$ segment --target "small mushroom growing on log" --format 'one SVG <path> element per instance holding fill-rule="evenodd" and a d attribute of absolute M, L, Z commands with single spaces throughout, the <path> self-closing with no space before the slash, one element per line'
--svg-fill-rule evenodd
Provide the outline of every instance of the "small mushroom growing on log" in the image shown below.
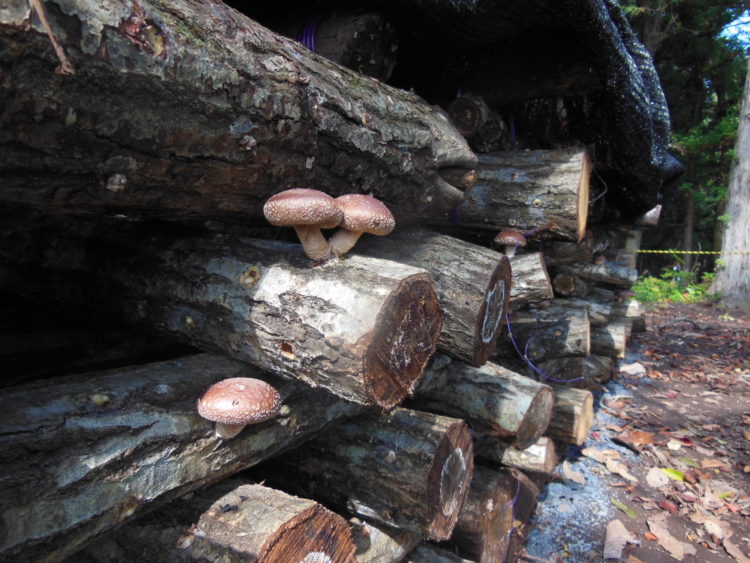
<path fill-rule="evenodd" d="M 506 256 L 510 258 L 514 256 L 516 247 L 520 246 L 522 247 L 526 246 L 526 239 L 522 233 L 513 229 L 505 229 L 496 236 L 494 240 L 495 244 L 504 246 Z"/>
<path fill-rule="evenodd" d="M 275 388 L 260 379 L 237 377 L 220 381 L 210 387 L 198 401 L 197 407 L 199 415 L 208 420 L 216 422 L 215 434 L 218 438 L 227 439 L 234 437 L 247 425 L 265 421 L 275 417 L 279 412 L 281 405 L 281 397 Z"/>
<path fill-rule="evenodd" d="M 395 227 L 395 220 L 389 209 L 379 200 L 371 196 L 363 194 L 347 194 L 336 198 L 336 202 L 343 213 L 340 229 L 329 239 L 330 251 L 335 256 L 341 256 L 350 250 L 356 243 L 362 234 L 367 233 L 382 236 L 389 234 Z"/>
<path fill-rule="evenodd" d="M 297 188 L 281 192 L 268 199 L 264 206 L 264 215 L 271 224 L 277 226 L 290 226 L 294 227 L 306 255 L 314 260 L 321 260 L 329 257 L 329 245 L 319 229 L 334 228 L 340 224 L 343 215 L 334 198 L 318 190 L 303 188 Z"/>

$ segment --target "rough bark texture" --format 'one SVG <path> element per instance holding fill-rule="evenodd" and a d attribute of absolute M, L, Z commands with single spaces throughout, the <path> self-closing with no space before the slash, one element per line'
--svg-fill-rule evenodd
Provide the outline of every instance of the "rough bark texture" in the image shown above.
<path fill-rule="evenodd" d="M 615 360 L 611 357 L 593 354 L 587 357 L 573 357 L 553 359 L 539 364 L 539 369 L 549 377 L 559 381 L 564 381 L 566 385 L 577 388 L 597 390 L 601 389 L 601 385 L 610 380 L 614 366 Z"/>
<path fill-rule="evenodd" d="M 318 187 L 335 196 L 354 191 L 373 194 L 387 203 L 398 217 L 433 217 L 461 202 L 465 193 L 442 180 L 438 170 L 447 167 L 474 169 L 476 158 L 445 114 L 411 93 L 390 87 L 317 56 L 293 40 L 275 34 L 220 2 L 146 0 L 134 4 L 125 0 L 103 3 L 86 0 L 63 0 L 45 3 L 48 18 L 77 71 L 70 76 L 55 75 L 56 57 L 37 17 L 33 19 L 26 0 L 14 0 L 0 14 L 1 66 L 5 68 L 0 139 L 1 200 L 64 213 L 170 217 L 176 219 L 221 218 L 244 222 L 262 219 L 262 202 L 273 193 L 294 186 Z"/>
<path fill-rule="evenodd" d="M 40 290 L 47 298 L 59 298 L 113 313 L 206 350 L 221 351 L 284 376 L 299 379 L 313 386 L 321 386 L 346 399 L 387 408 L 397 405 L 412 391 L 437 344 L 442 319 L 433 283 L 426 271 L 396 263 L 359 256 L 314 265 L 296 245 L 230 236 L 167 238 L 122 238 L 116 245 L 93 239 L 71 242 L 55 241 L 54 249 L 47 247 L 49 240 L 37 233 L 35 238 L 13 238 L 18 244 L 8 251 L 21 267 L 0 266 L 0 277 L 20 291 Z"/>
<path fill-rule="evenodd" d="M 580 242 L 565 241 L 556 240 L 544 242 L 542 250 L 545 262 L 547 266 L 551 266 L 582 261 L 588 261 L 593 257 L 594 239 L 591 231 L 587 230 L 583 238 Z"/>
<path fill-rule="evenodd" d="M 427 270 L 433 277 L 444 320 L 437 347 L 442 351 L 475 366 L 484 364 L 494 351 L 495 344 L 504 327 L 503 318 L 509 304 L 511 281 L 511 269 L 509 259 L 498 252 L 424 229 L 411 229 L 394 232 L 387 237 L 361 240 L 353 252 L 404 263 Z"/>
<path fill-rule="evenodd" d="M 494 437 L 488 436 L 482 436 L 475 445 L 478 457 L 509 467 L 514 467 L 525 472 L 533 472 L 547 474 L 551 474 L 559 461 L 557 457 L 553 440 L 548 437 L 541 437 L 535 443 L 524 449 L 518 449 Z"/>
<path fill-rule="evenodd" d="M 521 352 L 534 362 L 569 356 L 588 356 L 590 352 L 590 338 L 591 326 L 586 311 L 572 309 L 559 314 L 549 313 L 545 308 L 544 312 L 533 312 L 519 311 L 510 316 L 510 329 L 499 343 L 496 352 L 496 357 L 517 358 Z"/>
<path fill-rule="evenodd" d="M 554 398 L 552 390 L 547 386 L 492 363 L 488 363 L 476 369 L 459 361 L 452 361 L 444 356 L 437 356 L 428 368 L 411 404 L 419 408 L 462 418 L 469 422 L 473 430 L 498 436 L 519 448 L 524 448 L 532 444 L 543 435 L 551 415 Z"/>
<path fill-rule="evenodd" d="M 624 358 L 628 340 L 630 333 L 630 321 L 626 319 L 611 322 L 607 325 L 595 326 L 591 328 L 591 350 L 592 354 L 611 357 L 612 358 Z"/>
<path fill-rule="evenodd" d="M 350 521 L 353 539 L 356 547 L 356 557 L 358 563 L 377 563 L 402 561 L 422 540 L 422 535 L 408 530 L 394 528 L 375 522 L 352 518 Z"/>
<path fill-rule="evenodd" d="M 552 286 L 556 295 L 564 297 L 584 297 L 589 293 L 590 289 L 589 285 L 580 277 L 570 273 L 561 272 L 555 275 L 552 280 Z"/>
<path fill-rule="evenodd" d="M 346 509 L 360 516 L 378 521 L 384 524 L 413 531 L 435 540 L 444 540 L 450 536 L 468 491 L 473 469 L 473 447 L 468 425 L 459 419 L 401 408 L 382 415 L 365 415 L 331 427 L 306 444 L 280 459 L 281 463 L 289 470 L 289 486 L 311 491 L 303 494 Z"/>
<path fill-rule="evenodd" d="M 593 282 L 605 284 L 619 288 L 628 288 L 632 286 L 637 279 L 638 273 L 635 269 L 612 262 L 605 262 L 600 264 L 596 264 L 591 262 L 580 262 L 582 263 L 568 264 L 553 268 L 554 273 L 568 273 Z"/>
<path fill-rule="evenodd" d="M 451 539 L 467 553 L 482 563 L 496 563 L 504 561 L 514 521 L 512 503 L 515 491 L 499 472 L 485 467 L 476 466 L 469 491 Z"/>
<path fill-rule="evenodd" d="M 2 510 L 0 556 L 20 560 L 57 561 L 69 556 L 98 534 L 138 516 L 143 509 L 150 509 L 268 458 L 308 438 L 332 420 L 361 413 L 363 408 L 300 384 L 266 376 L 251 366 L 211 354 L 201 354 L 170 361 L 48 381 L 6 390 L 0 398 L 0 409 L 3 413 L 0 437 L 0 462 L 5 469 L 0 496 Z M 284 404 L 279 418 L 247 428 L 230 441 L 220 442 L 213 436 L 213 424 L 197 416 L 196 399 L 214 382 L 239 375 L 264 378 L 279 390 Z"/>
<path fill-rule="evenodd" d="M 450 550 L 428 542 L 422 542 L 404 559 L 404 563 L 476 563 L 474 560 L 465 558 L 455 554 Z"/>
<path fill-rule="evenodd" d="M 547 430 L 546 435 L 558 440 L 580 446 L 585 442 L 593 422 L 594 415 L 593 406 L 593 394 L 587 390 L 556 386 L 555 391 L 555 405 L 550 423 Z"/>
<path fill-rule="evenodd" d="M 541 253 L 534 252 L 513 256 L 511 260 L 512 280 L 510 298 L 512 306 L 517 307 L 522 304 L 550 299 L 554 296 L 548 272 Z"/>
<path fill-rule="evenodd" d="M 196 560 L 239 562 L 328 561 L 355 563 L 355 548 L 348 524 L 343 518 L 311 500 L 295 497 L 286 493 L 256 484 L 239 486 L 216 501 L 200 518 L 192 534 L 190 554 Z"/>
<path fill-rule="evenodd" d="M 571 240 L 579 241 L 584 237 L 587 221 L 589 181 L 591 163 L 585 149 L 566 149 L 553 151 L 499 152 L 480 156 L 477 171 L 477 181 L 465 200 L 458 208 L 459 222 L 464 227 L 499 230 L 510 227 L 523 231 L 540 229 Z"/>

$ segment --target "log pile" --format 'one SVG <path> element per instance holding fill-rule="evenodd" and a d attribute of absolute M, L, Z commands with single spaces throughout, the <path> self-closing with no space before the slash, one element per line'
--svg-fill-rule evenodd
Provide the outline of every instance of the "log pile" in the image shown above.
<path fill-rule="evenodd" d="M 583 445 L 593 420 L 593 391 L 608 380 L 640 312 L 627 293 L 636 276 L 633 262 L 639 230 L 589 225 L 591 172 L 597 161 L 585 146 L 512 150 L 500 107 L 471 94 L 440 110 L 413 93 L 387 85 L 396 57 L 394 28 L 384 13 L 328 16 L 319 23 L 318 55 L 310 51 L 311 20 L 304 20 L 303 44 L 270 30 L 221 3 L 164 2 L 116 3 L 104 11 L 89 0 L 68 0 L 33 10 L 19 0 L 0 13 L 4 81 L 0 170 L 0 232 L 7 243 L 0 247 L 0 365 L 6 375 L 0 394 L 0 559 L 52 561 L 514 561 L 521 555 L 541 488 L 554 473 L 566 444 Z M 348 254 L 311 261 L 288 229 L 267 225 L 261 208 L 269 196 L 304 182 L 333 196 L 370 193 L 388 204 L 398 227 L 385 238 L 365 235 Z M 215 434 L 214 423 L 199 416 L 195 402 L 215 382 L 242 377 L 256 378 L 275 388 L 282 402 L 275 417 L 246 427 L 232 438 Z M 521 231 L 515 247 L 493 242 L 498 230 Z"/>

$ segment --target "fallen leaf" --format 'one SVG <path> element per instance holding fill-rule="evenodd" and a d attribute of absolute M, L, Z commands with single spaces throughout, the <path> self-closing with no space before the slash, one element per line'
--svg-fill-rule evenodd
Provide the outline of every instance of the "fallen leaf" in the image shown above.
<path fill-rule="evenodd" d="M 646 477 L 647 482 L 650 486 L 654 488 L 658 488 L 669 484 L 670 480 L 663 470 L 659 468 L 651 468 L 648 473 Z"/>
<path fill-rule="evenodd" d="M 652 533 L 648 531 L 644 533 L 644 537 L 647 539 L 651 541 L 655 541 L 658 540 L 657 536 Z"/>
<path fill-rule="evenodd" d="M 608 424 L 607 426 L 606 424 L 606 428 L 614 431 L 619 433 L 623 431 L 623 428 L 620 426 L 612 424 Z"/>
<path fill-rule="evenodd" d="M 587 447 L 582 450 L 581 453 L 586 456 L 596 460 L 598 462 L 604 464 L 607 459 L 619 459 L 620 455 L 618 451 L 612 450 L 602 450 L 594 448 Z"/>
<path fill-rule="evenodd" d="M 722 543 L 723 543 L 724 548 L 730 556 L 732 556 L 739 563 L 750 563 L 750 558 L 746 557 L 740 549 L 727 538 L 724 538 Z"/>
<path fill-rule="evenodd" d="M 727 464 L 719 460 L 713 459 L 702 459 L 701 462 L 701 467 L 704 469 L 722 468 Z"/>
<path fill-rule="evenodd" d="M 671 479 L 678 481 L 683 481 L 684 479 L 684 474 L 674 469 L 668 468 L 662 468 L 662 471 Z"/>
<path fill-rule="evenodd" d="M 659 501 L 658 506 L 660 509 L 668 511 L 671 514 L 675 514 L 678 512 L 678 508 L 673 502 L 663 499 Z"/>
<path fill-rule="evenodd" d="M 746 430 L 744 431 L 743 432 L 743 436 L 745 439 L 746 440 L 750 440 L 750 430 Z"/>
<path fill-rule="evenodd" d="M 639 544 L 638 540 L 631 534 L 619 520 L 613 520 L 608 523 L 606 531 L 603 555 L 604 559 L 620 559 L 622 556 L 622 552 L 627 543 Z"/>
<path fill-rule="evenodd" d="M 704 527 L 708 533 L 720 539 L 723 539 L 732 535 L 732 531 L 728 523 L 725 522 L 718 519 L 709 517 L 703 524 Z"/>
<path fill-rule="evenodd" d="M 616 436 L 618 439 L 639 449 L 645 445 L 653 443 L 654 436 L 653 433 L 640 430 L 627 430 L 622 432 Z"/>
<path fill-rule="evenodd" d="M 694 555 L 696 552 L 695 547 L 688 543 L 679 540 L 670 534 L 667 528 L 666 521 L 667 514 L 663 513 L 647 520 L 650 531 L 656 536 L 660 545 L 669 552 L 672 557 L 678 560 L 683 560 L 686 555 Z"/>
<path fill-rule="evenodd" d="M 628 480 L 637 483 L 638 479 L 630 473 L 627 466 L 623 463 L 619 461 L 612 459 L 607 459 L 605 465 L 610 472 L 615 473 L 623 477 Z"/>
<path fill-rule="evenodd" d="M 586 484 L 585 476 L 581 473 L 576 471 L 571 468 L 569 463 L 567 460 L 562 463 L 562 469 L 563 475 L 565 479 L 582 485 Z"/>
<path fill-rule="evenodd" d="M 683 444 L 679 441 L 671 438 L 667 444 L 667 448 L 670 450 L 674 451 L 679 450 L 682 446 Z"/>
<path fill-rule="evenodd" d="M 690 467 L 696 468 L 700 468 L 700 465 L 696 461 L 691 458 L 685 457 L 681 457 L 680 456 L 679 461 Z"/>
<path fill-rule="evenodd" d="M 612 497 L 611 500 L 612 504 L 617 508 L 622 511 L 627 515 L 632 518 L 636 518 L 636 514 L 634 510 L 630 508 L 617 498 Z"/>

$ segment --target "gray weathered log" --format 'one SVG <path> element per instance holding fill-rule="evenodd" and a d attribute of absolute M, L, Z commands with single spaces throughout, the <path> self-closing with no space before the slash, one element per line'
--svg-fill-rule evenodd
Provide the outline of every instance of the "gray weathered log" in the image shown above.
<path fill-rule="evenodd" d="M 514 467 L 525 472 L 533 472 L 551 474 L 559 461 L 555 449 L 555 444 L 551 438 L 544 436 L 528 447 L 521 449 L 511 446 L 496 437 L 484 435 L 475 442 L 477 457 L 499 464 L 510 467 Z"/>
<path fill-rule="evenodd" d="M 526 303 L 541 301 L 553 298 L 554 294 L 549 275 L 541 253 L 537 252 L 523 254 L 517 254 L 511 258 L 512 281 L 510 297 L 511 305 L 515 308 Z"/>
<path fill-rule="evenodd" d="M 546 434 L 556 440 L 581 446 L 587 438 L 594 419 L 593 402 L 593 394 L 588 390 L 559 386 L 555 386 L 555 407 Z"/>
<path fill-rule="evenodd" d="M 590 291 L 589 284 L 580 277 L 571 273 L 565 272 L 558 272 L 552 279 L 552 286 L 554 291 L 557 296 L 566 297 L 576 297 L 581 298 L 587 296 Z"/>
<path fill-rule="evenodd" d="M 494 351 L 496 342 L 504 327 L 503 318 L 509 304 L 511 281 L 511 268 L 508 258 L 498 252 L 448 236 L 418 228 L 398 230 L 387 237 L 380 237 L 361 240 L 353 252 L 404 263 L 427 270 L 433 277 L 444 320 L 437 347 L 442 351 L 475 366 L 484 364 Z"/>
<path fill-rule="evenodd" d="M 539 369 L 548 376 L 571 387 L 594 390 L 601 390 L 603 384 L 610 380 L 614 366 L 615 359 L 611 357 L 593 354 L 587 357 L 571 357 L 554 359 L 538 364 Z"/>
<path fill-rule="evenodd" d="M 579 309 L 587 311 L 591 326 L 600 326 L 621 318 L 636 319 L 643 315 L 641 303 L 636 300 L 627 300 L 617 301 L 614 292 L 595 288 L 586 298 L 556 298 L 549 302 L 544 304 L 544 307 L 533 304 L 529 304 L 529 311 L 533 312 L 538 311 L 547 314 L 557 314 L 561 315 L 572 309 Z M 605 291 L 604 296 L 608 295 L 611 297 L 602 297 L 601 291 Z"/>
<path fill-rule="evenodd" d="M 252 366 L 208 353 L 159 363 L 45 381 L 5 390 L 0 397 L 0 461 L 5 469 L 0 490 L 3 535 L 0 539 L 0 557 L 18 560 L 59 561 L 83 547 L 92 538 L 139 515 L 143 510 L 156 508 L 181 495 L 253 465 L 307 439 L 333 420 L 362 413 L 362 407 L 305 385 L 267 376 Z M 197 416 L 196 399 L 214 382 L 233 376 L 261 377 L 276 387 L 284 400 L 280 417 L 245 429 L 231 441 L 221 442 L 214 437 L 212 423 Z"/>
<path fill-rule="evenodd" d="M 465 227 L 498 230 L 510 227 L 522 231 L 539 230 L 574 241 L 582 240 L 586 229 L 589 194 L 589 177 L 591 170 L 591 161 L 585 149 L 571 148 L 562 150 L 512 151 L 479 155 L 476 183 L 458 209 L 460 224 Z"/>
<path fill-rule="evenodd" d="M 477 563 L 476 560 L 466 558 L 458 555 L 452 551 L 447 547 L 442 547 L 429 542 L 422 542 L 404 559 L 404 563 Z"/>
<path fill-rule="evenodd" d="M 50 239 L 37 232 L 12 239 L 19 243 L 0 252 L 13 259 L 19 268 L 0 264 L 0 279 L 20 291 L 35 291 L 48 297 L 107 311 L 202 349 L 222 352 L 282 375 L 322 387 L 350 401 L 390 408 L 400 403 L 416 386 L 424 366 L 435 349 L 441 327 L 441 315 L 432 280 L 426 271 L 402 264 L 360 256 L 314 265 L 300 250 L 299 245 L 224 235 L 175 238 L 139 237 L 130 230 L 114 243 L 92 238 L 85 240 Z"/>
<path fill-rule="evenodd" d="M 510 328 L 498 343 L 495 356 L 501 358 L 518 358 L 520 353 L 526 355 L 531 362 L 543 361 L 555 358 L 574 356 L 588 356 L 591 350 L 590 339 L 591 327 L 586 310 L 580 309 L 570 309 L 566 311 L 541 309 L 537 311 L 518 311 L 509 316 Z"/>
<path fill-rule="evenodd" d="M 54 72 L 57 60 L 45 31 L 25 0 L 12 0 L 0 13 L 0 64 L 5 71 L 0 101 L 4 107 L 0 145 L 0 200 L 60 213 L 169 217 L 183 220 L 217 218 L 239 222 L 262 221 L 262 202 L 271 195 L 289 187 L 310 186 L 337 195 L 354 191 L 373 194 L 387 203 L 398 217 L 434 217 L 463 201 L 465 193 L 439 177 L 441 168 L 474 169 L 477 159 L 445 113 L 411 93 L 391 87 L 313 54 L 297 42 L 271 32 L 223 3 L 155 0 L 100 2 L 89 0 L 62 0 L 48 5 L 47 16 L 77 72 L 63 77 Z"/>
<path fill-rule="evenodd" d="M 532 444 L 545 433 L 552 411 L 554 398 L 551 388 L 493 363 L 487 363 L 478 368 L 438 355 L 427 369 L 415 396 L 409 403 L 415 407 L 465 419 L 474 431 L 499 436 L 517 447 L 524 448 Z"/>
<path fill-rule="evenodd" d="M 580 242 L 557 240 L 543 241 L 542 248 L 542 252 L 547 266 L 554 266 L 574 262 L 590 261 L 593 256 L 594 238 L 592 232 L 587 230 L 583 238 Z"/>
<path fill-rule="evenodd" d="M 364 520 L 355 517 L 350 519 L 353 539 L 356 547 L 356 557 L 358 563 L 395 563 L 403 560 L 422 540 L 422 535 L 408 530 L 391 527 L 377 522 Z"/>
<path fill-rule="evenodd" d="M 622 265 L 614 262 L 606 262 L 599 264 L 591 262 L 581 262 L 557 266 L 551 270 L 555 273 L 566 273 L 571 274 L 592 282 L 601 283 L 620 288 L 629 288 L 634 284 L 638 276 L 637 270 Z"/>
<path fill-rule="evenodd" d="M 610 322 L 606 325 L 593 326 L 591 330 L 591 350 L 592 354 L 611 357 L 617 359 L 625 357 L 626 348 L 630 333 L 631 320 L 627 319 L 621 319 Z"/>
<path fill-rule="evenodd" d="M 296 494 L 321 500 L 328 506 L 344 508 L 359 516 L 381 522 L 387 525 L 413 531 L 431 539 L 446 540 L 451 534 L 468 491 L 473 471 L 473 445 L 468 425 L 462 420 L 398 407 L 383 415 L 368 414 L 332 426 L 312 440 L 278 459 L 282 466 L 276 473 Z"/>

